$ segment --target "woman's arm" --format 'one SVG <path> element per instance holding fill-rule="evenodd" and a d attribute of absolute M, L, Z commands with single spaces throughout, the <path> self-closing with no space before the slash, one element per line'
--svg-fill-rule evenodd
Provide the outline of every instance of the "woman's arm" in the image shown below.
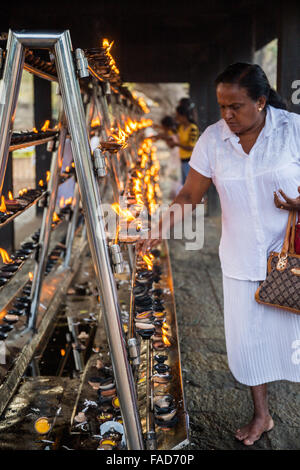
<path fill-rule="evenodd" d="M 140 242 L 137 247 L 144 254 L 162 239 L 166 237 L 171 228 L 178 222 L 184 219 L 184 217 L 194 209 L 195 209 L 196 205 L 200 203 L 204 195 L 208 189 L 211 183 L 211 179 L 204 176 L 192 168 L 190 168 L 185 184 L 168 209 L 161 217 L 158 223 L 155 227 L 151 227 L 149 238 Z M 170 210 L 176 205 L 176 211 Z"/>
<path fill-rule="evenodd" d="M 194 147 L 194 146 L 180 144 L 179 142 L 171 142 L 170 146 L 172 147 L 172 148 L 177 146 L 178 147 L 184 150 L 188 151 L 192 151 Z"/>

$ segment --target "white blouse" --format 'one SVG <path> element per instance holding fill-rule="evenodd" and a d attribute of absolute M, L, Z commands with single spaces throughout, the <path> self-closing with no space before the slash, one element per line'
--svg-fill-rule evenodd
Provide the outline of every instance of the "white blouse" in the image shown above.
<path fill-rule="evenodd" d="M 243 280 L 262 280 L 266 278 L 268 254 L 272 251 L 280 251 L 284 238 L 288 215 L 288 211 L 276 208 L 273 199 L 275 190 L 281 189 L 292 198 L 297 197 L 300 184 L 300 116 L 268 105 L 265 124 L 249 154 L 244 152 L 237 135 L 231 131 L 223 119 L 208 127 L 200 137 L 191 156 L 190 165 L 193 169 L 205 176 L 212 178 L 220 198 L 222 213 L 222 233 L 219 250 L 222 269 L 226 276 Z"/>

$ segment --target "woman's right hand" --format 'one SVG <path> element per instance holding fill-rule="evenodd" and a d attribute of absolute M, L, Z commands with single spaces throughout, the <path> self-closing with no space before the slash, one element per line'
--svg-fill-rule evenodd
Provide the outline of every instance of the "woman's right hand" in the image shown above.
<path fill-rule="evenodd" d="M 156 230 L 151 230 L 148 234 L 148 235 L 146 239 L 142 239 L 136 243 L 136 251 L 140 253 L 142 257 L 143 256 L 147 254 L 150 251 L 162 241 L 162 237 L 160 233 L 159 235 Z"/>
<path fill-rule="evenodd" d="M 277 208 L 281 209 L 290 210 L 295 210 L 300 211 L 300 196 L 297 196 L 299 197 L 293 199 L 288 197 L 280 188 L 278 191 L 285 201 L 281 200 L 278 195 L 276 191 L 274 193 L 274 202 Z M 299 185 L 298 189 L 299 195 L 300 193 L 300 187 Z"/>

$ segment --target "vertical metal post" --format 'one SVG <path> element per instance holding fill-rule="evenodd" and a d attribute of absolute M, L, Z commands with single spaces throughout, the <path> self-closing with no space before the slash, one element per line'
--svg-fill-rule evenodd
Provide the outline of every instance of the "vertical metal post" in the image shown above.
<path fill-rule="evenodd" d="M 107 100 L 103 90 L 102 87 L 98 87 L 99 94 L 98 92 L 98 94 L 100 103 L 102 110 L 107 136 L 109 133 L 109 129 L 110 131 L 111 124 L 108 106 Z"/>
<path fill-rule="evenodd" d="M 104 307 L 104 317 L 107 334 L 123 420 L 126 434 L 128 448 L 138 450 L 143 448 L 143 441 L 140 421 L 137 408 L 136 395 L 132 373 L 128 359 L 120 316 L 120 310 L 115 282 L 111 268 L 104 225 L 104 218 L 98 184 L 92 167 L 91 151 L 85 126 L 85 118 L 78 81 L 76 77 L 73 60 L 71 52 L 72 48 L 69 32 L 65 31 L 59 38 L 55 45 L 56 62 L 63 103 L 67 118 L 69 130 L 72 138 L 72 148 L 79 188 L 86 219 L 87 231 L 93 262 L 99 288 L 102 296 Z"/>
<path fill-rule="evenodd" d="M 98 92 L 96 91 L 94 95 L 95 105 L 97 110 L 97 114 L 103 118 L 104 122 L 102 126 L 101 138 L 105 140 L 109 139 L 108 138 L 107 123 L 107 117 L 105 117 L 105 114 L 101 105 L 101 102 L 99 101 Z M 116 180 L 113 166 L 112 161 L 112 157 L 109 153 L 109 157 L 106 159 L 108 165 L 109 173 L 112 186 L 114 199 L 116 203 L 119 203 L 119 188 Z M 97 84 L 96 86 L 95 84 L 96 89 L 98 88 Z M 99 91 L 102 93 L 102 90 Z"/>
<path fill-rule="evenodd" d="M 122 189 L 120 180 L 119 176 L 117 154 L 110 154 L 109 164 L 110 166 L 110 174 L 113 186 L 114 197 L 117 203 L 118 202 L 119 194 Z M 99 105 L 101 109 L 103 114 L 106 131 L 106 139 L 109 135 L 109 133 L 111 126 L 111 122 L 109 112 L 107 99 L 106 95 L 100 86 L 99 91 Z"/>
<path fill-rule="evenodd" d="M 90 101 L 88 109 L 87 118 L 86 116 L 86 121 L 88 129 L 90 129 L 91 124 L 94 114 L 95 107 L 94 92 Z"/>
<path fill-rule="evenodd" d="M 68 327 L 73 339 L 75 343 L 74 347 L 73 348 L 73 354 L 76 370 L 81 371 L 79 372 L 83 371 L 84 367 L 84 362 L 82 353 L 76 349 L 76 345 L 78 342 L 78 329 L 76 325 L 74 325 L 72 317 L 67 317 Z"/>
<path fill-rule="evenodd" d="M 47 207 L 44 208 L 43 216 L 40 233 L 39 242 L 38 258 L 35 267 L 33 280 L 31 290 L 31 306 L 28 327 L 34 330 L 36 326 L 36 321 L 39 305 L 42 283 L 44 276 L 45 269 L 51 233 L 51 229 L 53 214 L 55 209 L 58 185 L 59 183 L 59 175 L 62 164 L 65 143 L 67 131 L 65 124 L 62 122 L 60 126 L 60 133 L 58 147 L 57 151 L 52 155 L 51 170 L 50 168 L 51 174 L 48 189 L 48 196 Z"/>
<path fill-rule="evenodd" d="M 36 377 L 40 376 L 40 372 L 38 359 L 34 357 L 33 357 L 29 365 L 31 370 L 32 377 Z"/>
<path fill-rule="evenodd" d="M 76 182 L 75 184 L 73 197 L 72 204 L 72 213 L 70 223 L 69 221 L 66 239 L 66 252 L 64 262 L 64 267 L 69 267 L 73 243 L 78 216 L 79 208 L 79 203 L 80 199 L 79 194 L 78 183 Z"/>
<path fill-rule="evenodd" d="M 134 269 L 135 257 L 135 245 L 129 244 L 129 243 L 127 244 L 128 256 L 129 264 L 131 273 L 132 273 Z"/>
<path fill-rule="evenodd" d="M 7 46 L 7 52 L 3 76 L 2 80 L 0 82 L 0 195 L 2 191 L 7 164 L 12 130 L 12 125 L 14 120 L 16 104 L 19 92 L 24 60 L 24 49 L 22 45 L 11 31 L 9 31 Z"/>

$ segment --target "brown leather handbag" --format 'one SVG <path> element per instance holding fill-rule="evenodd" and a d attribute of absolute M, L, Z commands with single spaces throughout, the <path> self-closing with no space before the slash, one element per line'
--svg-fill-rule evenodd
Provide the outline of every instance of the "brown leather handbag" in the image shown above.
<path fill-rule="evenodd" d="M 257 302 L 267 305 L 284 309 L 300 315 L 300 255 L 295 253 L 294 242 L 297 211 L 291 211 L 289 215 L 287 227 L 284 242 L 282 248 L 281 253 L 271 252 L 268 259 L 268 271 L 266 279 L 259 286 L 255 294 L 255 298 Z"/>

